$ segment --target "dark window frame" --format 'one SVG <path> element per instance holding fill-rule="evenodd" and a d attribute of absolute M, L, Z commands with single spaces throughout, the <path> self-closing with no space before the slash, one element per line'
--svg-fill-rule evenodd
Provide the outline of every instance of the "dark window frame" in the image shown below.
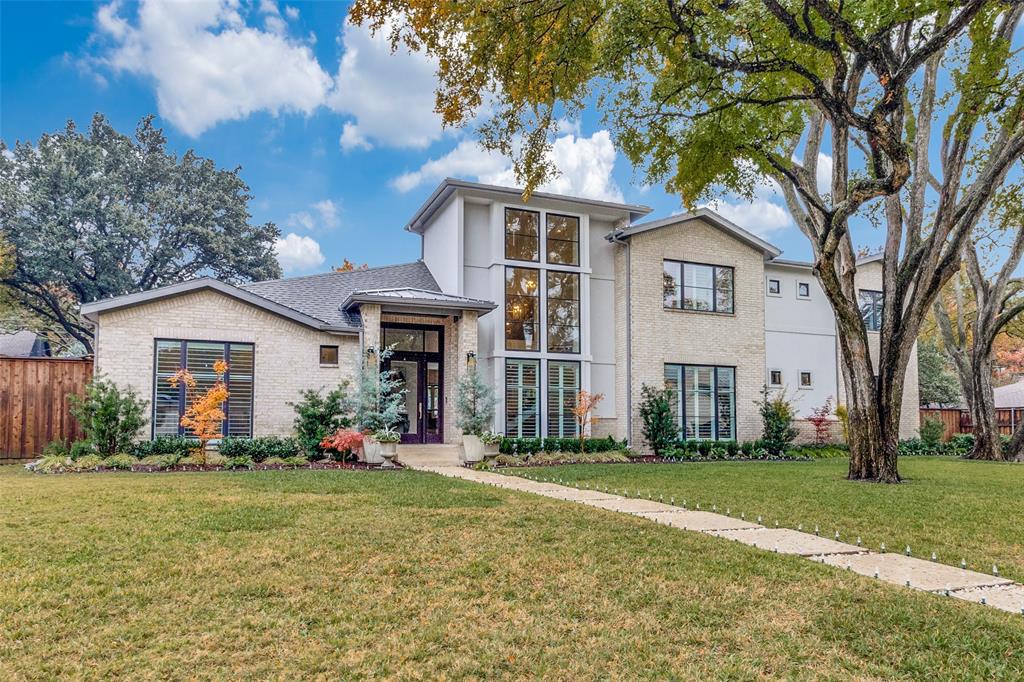
<path fill-rule="evenodd" d="M 726 315 L 735 315 L 735 267 L 710 263 L 691 261 L 683 261 L 665 258 L 663 262 L 662 278 L 664 276 L 665 264 L 670 263 L 678 266 L 678 306 L 665 305 L 665 298 L 663 292 L 663 308 L 670 310 L 683 310 L 689 312 L 710 313 Z M 687 265 L 701 267 L 712 267 L 712 308 L 708 310 L 692 307 L 686 307 L 685 302 L 686 298 L 685 269 Z M 729 310 L 720 310 L 718 303 L 718 270 L 729 270 L 731 274 L 732 288 L 730 295 L 730 301 Z"/>
<path fill-rule="evenodd" d="M 231 383 L 230 354 L 232 346 L 247 346 L 252 348 L 252 387 L 249 403 L 248 436 L 234 436 L 252 438 L 254 434 L 254 401 L 256 389 L 256 354 L 254 342 L 245 342 L 199 339 L 183 339 L 163 337 L 153 337 L 153 362 L 151 374 L 153 379 L 152 394 L 152 401 L 150 409 L 150 439 L 156 439 L 156 419 L 158 379 L 158 347 L 161 342 L 180 343 L 180 368 L 188 369 L 187 344 L 194 343 L 223 344 L 224 348 L 224 360 L 229 366 L 224 378 L 229 394 L 223 408 L 225 418 L 221 425 L 221 437 L 227 437 L 230 432 Z M 179 419 L 178 426 L 178 436 L 184 435 L 184 427 L 179 423 L 185 407 L 185 385 L 179 382 L 178 393 Z"/>
<path fill-rule="evenodd" d="M 686 403 L 685 374 L 687 368 L 709 368 L 713 370 L 712 374 L 714 382 L 712 400 L 714 407 L 714 413 L 713 422 L 715 437 L 710 439 L 693 438 L 697 440 L 711 440 L 715 441 L 730 440 L 738 440 L 738 420 L 737 407 L 739 403 L 738 378 L 738 367 L 731 365 L 718 365 L 683 363 L 664 363 L 663 376 L 667 367 L 680 367 L 679 400 L 679 413 L 680 419 L 678 426 L 677 439 L 681 440 L 686 439 Z M 727 438 L 720 437 L 719 433 L 720 413 L 718 395 L 718 369 L 731 369 L 733 382 L 731 436 Z"/>
<path fill-rule="evenodd" d="M 781 296 L 782 293 L 781 280 L 777 278 L 768 278 L 768 283 L 766 289 L 767 294 L 771 296 Z M 778 286 L 775 291 L 770 290 L 773 283 Z"/>
<path fill-rule="evenodd" d="M 538 353 L 542 352 L 542 345 L 546 346 L 546 340 L 540 337 L 545 336 L 546 326 L 544 318 L 544 312 L 541 308 L 542 299 L 546 293 L 541 291 L 546 285 L 546 271 L 539 268 L 514 265 L 506 265 L 504 275 L 504 346 L 506 350 L 511 350 L 515 352 Z M 520 294 L 510 294 L 518 298 L 535 298 L 536 325 L 536 348 L 509 348 L 508 326 L 509 322 L 509 309 L 508 274 L 509 270 L 524 270 L 536 273 L 537 291 L 536 295 L 532 297 Z"/>
<path fill-rule="evenodd" d="M 580 216 L 553 212 L 546 212 L 544 217 L 545 231 L 544 229 L 545 241 L 545 263 L 558 266 L 579 267 L 581 260 L 581 239 L 582 221 Z M 553 216 L 560 218 L 566 218 L 576 220 L 576 240 L 567 240 L 559 238 L 551 238 L 550 233 L 549 218 Z M 555 241 L 575 244 L 575 262 L 567 263 L 552 261 L 550 257 L 551 253 L 547 246 L 551 241 Z"/>
<path fill-rule="evenodd" d="M 544 314 L 543 318 L 544 326 L 544 347 L 548 353 L 554 353 L 572 355 L 579 355 L 582 350 L 582 314 L 583 310 L 582 301 L 582 277 L 580 272 L 550 268 L 544 270 L 543 282 L 544 286 Z M 552 274 L 559 275 L 567 275 L 576 278 L 576 292 L 577 296 L 575 299 L 559 298 L 554 300 L 575 302 L 577 311 L 577 318 L 575 328 L 577 349 L 568 351 L 562 350 L 553 350 L 550 345 L 550 336 L 549 303 L 551 299 L 549 292 L 549 278 Z M 571 325 L 557 325 L 565 328 Z"/>
<path fill-rule="evenodd" d="M 858 289 L 858 307 L 862 308 L 862 295 L 867 294 L 871 299 L 872 310 L 865 316 L 862 309 L 862 318 L 864 322 L 866 330 L 872 332 L 879 332 L 882 325 L 882 319 L 884 312 L 884 296 L 882 291 L 870 289 Z"/>
<path fill-rule="evenodd" d="M 541 263 L 541 237 L 542 231 L 541 216 L 541 212 L 512 206 L 505 206 L 503 215 L 504 219 L 503 228 L 503 252 L 505 260 L 528 263 Z M 513 211 L 530 214 L 536 216 L 537 224 L 537 234 L 535 238 L 537 243 L 536 250 L 536 257 L 528 260 L 520 258 L 516 258 L 509 255 L 508 212 Z M 546 224 L 544 228 L 546 231 Z"/>
<path fill-rule="evenodd" d="M 784 375 L 782 369 L 769 369 L 768 384 L 771 387 L 778 387 L 783 385 Z M 779 381 L 777 382 L 772 381 L 772 375 L 777 373 L 779 376 Z"/>
<path fill-rule="evenodd" d="M 319 353 L 320 367 L 338 367 L 340 364 L 340 345 L 325 344 L 321 344 Z M 324 349 L 333 349 L 335 357 L 334 362 L 324 362 Z"/>
<path fill-rule="evenodd" d="M 810 282 L 804 281 L 798 281 L 796 295 L 797 299 L 802 300 L 810 300 L 811 296 L 811 287 Z M 807 293 L 805 294 L 801 293 L 801 288 L 806 288 Z"/>
<path fill-rule="evenodd" d="M 582 364 L 580 360 L 572 360 L 550 359 L 547 363 L 544 373 L 544 398 L 547 409 L 545 411 L 546 416 L 544 432 L 548 437 L 564 437 L 568 438 L 579 437 L 578 426 L 574 419 L 573 431 L 572 435 L 556 434 L 551 434 L 552 419 L 551 421 L 550 400 L 551 388 L 550 377 L 551 365 L 574 365 L 576 369 L 576 386 L 574 390 L 574 398 L 573 402 L 575 407 L 575 399 L 582 387 Z M 560 419 L 556 423 L 561 431 L 562 422 Z M 563 400 L 560 405 L 564 410 L 565 404 Z"/>

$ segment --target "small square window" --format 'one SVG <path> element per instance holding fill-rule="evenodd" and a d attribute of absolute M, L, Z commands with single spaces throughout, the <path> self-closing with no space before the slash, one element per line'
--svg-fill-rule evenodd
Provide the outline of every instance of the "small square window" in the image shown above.
<path fill-rule="evenodd" d="M 807 282 L 798 282 L 797 289 L 797 297 L 803 299 L 810 299 L 810 284 Z"/>
<path fill-rule="evenodd" d="M 320 345 L 320 366 L 338 366 L 339 362 L 339 346 L 335 345 Z"/>
<path fill-rule="evenodd" d="M 799 388 L 810 388 L 813 386 L 812 375 L 811 371 L 801 371 L 799 374 Z"/>
<path fill-rule="evenodd" d="M 769 370 L 769 385 L 775 387 L 782 385 L 782 371 L 777 369 Z"/>
<path fill-rule="evenodd" d="M 777 279 L 769 279 L 767 286 L 767 293 L 773 296 L 777 296 L 781 294 L 781 281 Z"/>

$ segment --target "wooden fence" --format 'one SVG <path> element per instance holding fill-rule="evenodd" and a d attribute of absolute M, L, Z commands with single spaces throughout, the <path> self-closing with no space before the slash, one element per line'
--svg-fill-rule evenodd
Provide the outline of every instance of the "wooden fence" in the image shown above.
<path fill-rule="evenodd" d="M 84 388 L 92 375 L 92 359 L 23 358 L 0 357 L 0 464 L 7 464 L 34 458 L 49 441 L 60 439 L 69 442 L 83 435 L 81 429 L 71 414 L 68 395 L 84 395 Z"/>
<path fill-rule="evenodd" d="M 951 409 L 920 409 L 920 418 L 922 423 L 927 419 L 940 419 L 945 427 L 943 439 L 948 440 L 957 434 L 972 433 L 974 428 L 968 411 L 953 408 Z M 1005 408 L 996 410 L 1000 435 L 1011 435 L 1024 418 L 1024 408 Z"/>

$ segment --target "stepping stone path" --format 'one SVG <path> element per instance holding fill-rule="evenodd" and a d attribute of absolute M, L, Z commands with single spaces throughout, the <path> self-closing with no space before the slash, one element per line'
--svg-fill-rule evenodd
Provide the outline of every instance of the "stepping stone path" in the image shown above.
<path fill-rule="evenodd" d="M 784 528 L 768 528 L 741 518 L 700 510 L 690 510 L 664 503 L 609 492 L 576 488 L 551 482 L 539 482 L 516 476 L 474 470 L 464 467 L 408 462 L 411 468 L 500 488 L 530 493 L 639 517 L 687 531 L 699 532 L 753 546 L 766 551 L 798 556 L 894 584 L 957 598 L 1024 615 L 1024 586 L 1007 579 L 896 553 L 879 553 L 817 535 Z"/>

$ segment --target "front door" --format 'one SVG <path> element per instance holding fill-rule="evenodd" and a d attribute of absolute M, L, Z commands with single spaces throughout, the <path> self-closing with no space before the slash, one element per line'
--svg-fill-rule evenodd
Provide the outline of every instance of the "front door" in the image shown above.
<path fill-rule="evenodd" d="M 443 443 L 443 336 L 443 328 L 396 324 L 384 326 L 384 347 L 393 349 L 387 368 L 396 373 L 396 377 L 405 391 L 403 416 L 398 426 L 402 443 Z"/>

